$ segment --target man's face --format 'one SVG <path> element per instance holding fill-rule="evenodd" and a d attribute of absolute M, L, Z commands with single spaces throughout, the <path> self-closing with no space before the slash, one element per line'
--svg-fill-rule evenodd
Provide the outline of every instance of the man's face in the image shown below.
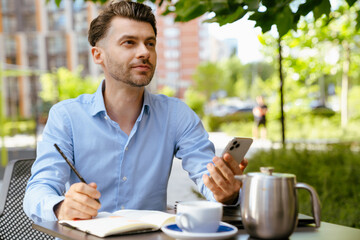
<path fill-rule="evenodd" d="M 109 75 L 117 81 L 120 81 L 134 87 L 140 87 L 148 85 L 153 77 L 156 65 L 157 54 L 155 49 L 156 45 L 156 37 L 151 24 L 120 17 L 116 17 L 112 19 L 110 26 L 106 35 L 103 39 L 99 41 L 99 46 L 103 51 L 103 60 L 102 62 L 105 73 Z"/>

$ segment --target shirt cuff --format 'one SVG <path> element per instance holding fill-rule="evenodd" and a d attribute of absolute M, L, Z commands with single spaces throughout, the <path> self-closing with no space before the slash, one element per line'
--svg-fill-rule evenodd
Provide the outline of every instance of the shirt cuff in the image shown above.
<path fill-rule="evenodd" d="M 45 221 L 56 221 L 58 220 L 54 212 L 54 206 L 65 199 L 65 197 L 63 196 L 52 196 L 42 201 L 46 202 L 46 204 L 43 203 L 44 208 L 43 219 Z"/>

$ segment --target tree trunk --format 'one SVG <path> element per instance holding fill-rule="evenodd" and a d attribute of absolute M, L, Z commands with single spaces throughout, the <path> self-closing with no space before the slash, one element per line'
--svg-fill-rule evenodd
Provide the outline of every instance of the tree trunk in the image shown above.
<path fill-rule="evenodd" d="M 341 99 L 341 126 L 342 128 L 346 127 L 346 126 L 348 122 L 348 88 L 349 80 L 350 60 L 350 48 L 348 43 L 345 39 L 345 41 L 343 41 L 344 55 L 343 69 L 342 78 Z"/>
<path fill-rule="evenodd" d="M 282 135 L 282 144 L 284 148 L 285 146 L 285 126 L 284 107 L 284 103 L 283 90 L 283 86 L 284 82 L 282 70 L 282 51 L 281 42 L 281 38 L 280 36 L 278 40 L 279 58 L 279 73 L 280 83 L 280 87 L 279 91 L 280 91 L 281 117 Z"/>

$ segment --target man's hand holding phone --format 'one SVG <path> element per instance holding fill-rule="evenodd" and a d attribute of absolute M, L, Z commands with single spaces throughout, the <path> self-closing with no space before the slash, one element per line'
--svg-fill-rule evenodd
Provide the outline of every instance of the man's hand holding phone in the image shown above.
<path fill-rule="evenodd" d="M 237 202 L 239 191 L 241 187 L 241 183 L 234 178 L 234 175 L 238 175 L 242 174 L 247 165 L 247 161 L 244 157 L 249 148 L 252 143 L 252 138 L 233 138 L 228 144 L 224 150 L 221 158 L 216 156 L 212 159 L 214 164 L 210 163 L 207 166 L 207 168 L 210 173 L 210 177 L 207 175 L 203 175 L 203 180 L 205 185 L 213 192 L 215 199 L 219 202 L 226 204 L 233 204 Z"/>

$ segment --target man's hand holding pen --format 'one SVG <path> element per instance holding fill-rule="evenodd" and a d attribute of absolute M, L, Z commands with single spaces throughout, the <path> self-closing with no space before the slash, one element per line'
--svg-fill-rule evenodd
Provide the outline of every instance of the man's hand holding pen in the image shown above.
<path fill-rule="evenodd" d="M 61 202 L 54 206 L 54 212 L 58 220 L 88 219 L 97 216 L 98 211 L 101 206 L 99 199 L 100 197 L 100 193 L 97 189 L 96 183 L 90 183 L 88 184 L 67 158 L 57 144 L 53 144 L 57 150 L 81 181 L 80 183 L 75 183 L 71 185 L 68 191 L 65 195 L 65 199 Z"/>
<path fill-rule="evenodd" d="M 71 185 L 69 189 L 65 195 L 65 199 L 54 207 L 55 214 L 59 220 L 90 219 L 98 215 L 97 214 L 102 204 L 95 200 L 100 198 L 100 192 L 96 189 L 97 187 L 96 183 L 90 183 L 88 184 L 81 182 Z"/>

